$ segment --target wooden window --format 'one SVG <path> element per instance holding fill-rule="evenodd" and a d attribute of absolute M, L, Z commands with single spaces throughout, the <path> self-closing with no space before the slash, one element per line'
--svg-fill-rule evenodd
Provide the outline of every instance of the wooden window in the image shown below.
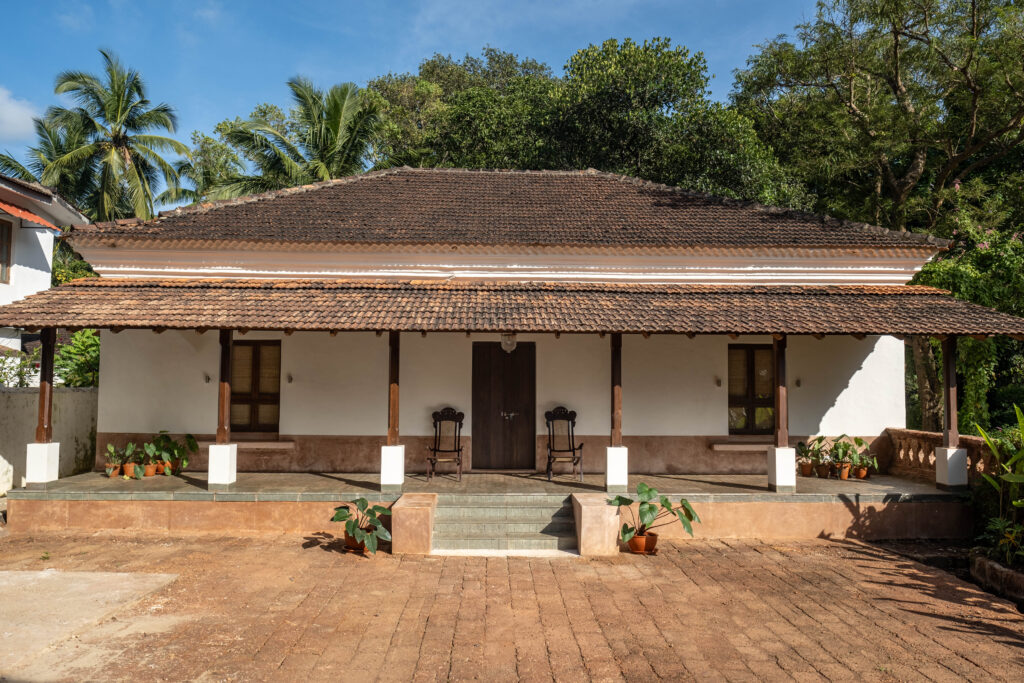
<path fill-rule="evenodd" d="M 232 430 L 242 432 L 277 432 L 279 423 L 280 359 L 280 341 L 234 341 L 232 347 L 231 388 L 232 392 L 230 417 Z"/>
<path fill-rule="evenodd" d="M 771 345 L 736 344 L 728 347 L 728 374 L 729 408 L 728 425 L 730 434 L 770 434 L 774 432 L 774 416 L 775 412 L 774 397 L 775 390 L 773 353 Z"/>
<path fill-rule="evenodd" d="M 10 282 L 10 272 L 12 264 L 14 231 L 12 222 L 0 220 L 0 283 L 6 284 Z"/>

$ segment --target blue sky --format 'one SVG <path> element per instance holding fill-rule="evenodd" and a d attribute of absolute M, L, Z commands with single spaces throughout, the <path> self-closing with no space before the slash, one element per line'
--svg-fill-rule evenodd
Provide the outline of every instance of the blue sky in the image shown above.
<path fill-rule="evenodd" d="M 724 100 L 732 84 L 732 70 L 742 66 L 753 45 L 781 33 L 792 33 L 794 25 L 813 15 L 814 0 L 525 0 L 500 2 L 489 0 L 248 0 L 161 0 L 38 0 L 6 3 L 2 11 L 5 27 L 5 57 L 0 62 L 0 148 L 21 156 L 24 146 L 32 141 L 31 118 L 59 100 L 53 93 L 54 76 L 63 69 L 100 70 L 99 47 L 111 49 L 127 64 L 143 73 L 152 100 L 169 102 L 179 113 L 178 137 L 186 142 L 191 129 L 210 130 L 221 119 L 247 115 L 258 102 L 288 103 L 284 81 L 296 74 L 306 75 L 322 86 L 345 81 L 364 82 L 382 73 L 412 71 L 435 51 L 460 57 L 489 45 L 544 61 L 558 73 L 576 49 L 611 38 L 664 36 L 695 51 L 703 51 L 708 61 L 714 97 Z"/>

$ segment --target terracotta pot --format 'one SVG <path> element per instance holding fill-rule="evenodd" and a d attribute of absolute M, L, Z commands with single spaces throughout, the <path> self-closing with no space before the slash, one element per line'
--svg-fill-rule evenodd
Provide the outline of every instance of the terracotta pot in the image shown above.
<path fill-rule="evenodd" d="M 172 474 L 178 474 L 182 471 L 181 463 L 182 463 L 181 459 L 175 459 L 170 462 L 171 470 Z"/>
<path fill-rule="evenodd" d="M 860 466 L 854 469 L 855 478 L 859 479 L 866 479 L 868 476 L 869 468 L 864 466 Z"/>
<path fill-rule="evenodd" d="M 346 531 L 344 534 L 345 542 L 346 547 L 351 550 L 363 554 L 367 551 L 364 543 L 357 540 Z"/>
<path fill-rule="evenodd" d="M 803 477 L 811 477 L 813 473 L 814 467 L 813 463 L 805 462 L 800 464 L 800 472 Z"/>
<path fill-rule="evenodd" d="M 635 536 L 628 541 L 628 545 L 631 552 L 635 554 L 648 554 L 653 553 L 658 539 L 658 534 L 649 531 L 645 536 Z"/>
<path fill-rule="evenodd" d="M 842 463 L 839 467 L 839 472 L 838 472 L 840 480 L 848 480 L 851 468 L 851 463 Z"/>
<path fill-rule="evenodd" d="M 105 471 L 109 469 L 110 471 L 109 477 L 114 478 L 119 476 L 121 472 L 121 465 L 115 465 L 110 463 L 106 463 L 105 467 Z"/>
<path fill-rule="evenodd" d="M 165 468 L 165 464 L 161 461 L 155 462 L 155 474 L 159 476 L 164 474 Z"/>
<path fill-rule="evenodd" d="M 826 464 L 817 464 L 815 468 L 816 473 L 819 478 L 829 478 L 830 472 L 830 465 Z"/>
<path fill-rule="evenodd" d="M 156 464 L 145 464 L 144 467 L 144 477 L 150 477 L 155 476 L 156 472 Z"/>
<path fill-rule="evenodd" d="M 137 478 L 135 472 L 135 467 L 136 463 L 128 463 L 123 466 L 123 473 L 128 476 L 132 478 Z"/>

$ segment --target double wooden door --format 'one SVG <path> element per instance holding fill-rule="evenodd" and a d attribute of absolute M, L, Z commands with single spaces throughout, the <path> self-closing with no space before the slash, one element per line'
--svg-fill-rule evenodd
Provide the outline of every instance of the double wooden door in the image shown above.
<path fill-rule="evenodd" d="M 472 416 L 472 469 L 534 469 L 536 441 L 535 390 L 536 383 L 535 374 L 536 350 L 533 342 L 519 342 L 511 353 L 505 352 L 497 342 L 474 342 L 473 348 L 472 389 L 473 393 Z"/>

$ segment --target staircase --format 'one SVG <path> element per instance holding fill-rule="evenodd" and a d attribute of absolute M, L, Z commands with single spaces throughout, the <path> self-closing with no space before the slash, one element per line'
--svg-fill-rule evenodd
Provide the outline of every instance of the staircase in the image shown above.
<path fill-rule="evenodd" d="M 577 546 L 571 499 L 562 494 L 440 494 L 435 512 L 433 535 L 433 549 L 444 551 L 503 550 L 539 551 L 544 550 L 574 550 Z"/>

